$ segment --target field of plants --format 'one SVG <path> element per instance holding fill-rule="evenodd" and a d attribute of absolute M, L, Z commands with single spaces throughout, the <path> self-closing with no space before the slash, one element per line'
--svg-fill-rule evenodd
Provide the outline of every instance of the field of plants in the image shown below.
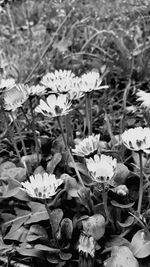
<path fill-rule="evenodd" d="M 0 266 L 5 267 L 103 267 L 150 267 L 150 0 L 9 0 L 0 0 L 0 7 Z"/>

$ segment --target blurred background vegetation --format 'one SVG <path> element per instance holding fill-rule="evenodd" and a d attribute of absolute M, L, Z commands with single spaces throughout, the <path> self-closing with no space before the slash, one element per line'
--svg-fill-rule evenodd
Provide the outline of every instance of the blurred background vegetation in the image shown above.
<path fill-rule="evenodd" d="M 98 69 L 101 74 L 105 73 L 104 78 L 110 89 L 106 91 L 106 96 L 99 100 L 99 107 L 104 108 L 109 115 L 109 119 L 115 133 L 117 134 L 118 125 L 123 129 L 123 125 L 119 125 L 124 119 L 124 112 L 127 106 L 133 105 L 135 98 L 135 90 L 140 89 L 147 91 L 149 87 L 150 73 L 150 4 L 149 0 L 73 0 L 55 0 L 51 1 L 45 0 L 22 0 L 6 1 L 2 0 L 0 12 L 0 56 L 1 72 L 4 78 L 8 78 L 13 77 L 19 82 L 34 84 L 38 83 L 46 72 L 58 69 L 70 69 L 77 75 L 81 75 L 87 71 L 94 69 Z M 126 126 L 134 125 L 138 126 L 139 120 L 141 126 L 141 115 L 138 119 L 132 118 L 126 120 Z M 101 125 L 100 118 L 95 119 L 95 130 L 97 125 Z M 101 111 L 97 111 L 100 116 Z"/>

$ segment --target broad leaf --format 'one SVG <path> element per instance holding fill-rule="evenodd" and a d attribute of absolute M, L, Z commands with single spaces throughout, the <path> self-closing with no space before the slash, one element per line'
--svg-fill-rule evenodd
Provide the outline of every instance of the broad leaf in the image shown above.
<path fill-rule="evenodd" d="M 133 255 L 131 251 L 128 247 L 124 246 L 118 247 L 119 246 L 114 246 L 112 250 L 111 256 L 106 262 L 105 266 L 108 267 L 139 267 L 139 264 L 135 257 Z"/>
<path fill-rule="evenodd" d="M 135 220 L 133 216 L 128 216 L 128 217 L 124 223 L 122 223 L 117 220 L 117 223 L 122 227 L 128 227 L 132 225 L 133 225 L 133 224 Z"/>
<path fill-rule="evenodd" d="M 147 233 L 142 229 L 138 231 L 133 237 L 131 241 L 131 246 L 134 256 L 138 258 L 144 258 L 150 255 L 150 233 Z"/>
<path fill-rule="evenodd" d="M 20 184 L 17 180 L 9 178 L 5 179 L 7 180 L 1 179 L 0 178 L 0 182 L 2 185 L 0 187 L 0 198 L 8 198 L 14 196 L 19 192 L 20 188 Z"/>
<path fill-rule="evenodd" d="M 135 203 L 134 202 L 124 205 L 125 204 L 121 204 L 114 200 L 112 200 L 111 203 L 113 206 L 118 207 L 123 209 L 124 208 L 128 208 L 132 207 Z"/>

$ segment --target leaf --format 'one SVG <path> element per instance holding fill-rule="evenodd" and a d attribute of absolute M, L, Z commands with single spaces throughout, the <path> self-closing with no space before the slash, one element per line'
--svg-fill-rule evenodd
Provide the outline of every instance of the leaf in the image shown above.
<path fill-rule="evenodd" d="M 77 182 L 75 178 L 73 178 L 67 174 L 63 173 L 65 174 L 62 174 L 60 178 L 63 179 L 64 183 L 65 181 L 65 188 L 68 194 L 72 197 L 79 197 L 78 195 L 78 191 L 81 187 L 78 182 Z"/>
<path fill-rule="evenodd" d="M 35 202 L 32 202 L 28 203 L 28 204 L 31 209 L 31 212 L 29 217 L 27 221 L 26 220 L 25 224 L 29 224 L 39 222 L 44 220 L 48 220 L 49 218 L 49 217 L 44 204 L 39 203 Z"/>
<path fill-rule="evenodd" d="M 2 186 L 0 186 L 0 198 L 8 198 L 14 196 L 19 192 L 20 188 L 20 183 L 14 179 L 8 178 L 7 179 L 7 180 L 0 179 L 0 181 L 2 184 Z"/>
<path fill-rule="evenodd" d="M 7 161 L 0 164 L 0 175 L 1 177 L 1 173 L 5 170 L 7 170 L 11 168 L 16 167 L 16 166 L 13 162 L 9 161 Z"/>
<path fill-rule="evenodd" d="M 120 185 L 125 184 L 127 178 L 129 174 L 129 171 L 127 167 L 122 163 L 117 163 L 116 169 L 113 179 L 117 186 Z"/>
<path fill-rule="evenodd" d="M 13 240 L 21 242 L 25 242 L 26 240 L 27 235 L 28 231 L 25 227 L 21 226 L 23 227 L 21 227 L 15 231 L 9 231 L 5 237 L 4 236 L 4 240 L 9 239 L 9 240 Z"/>
<path fill-rule="evenodd" d="M 131 248 L 135 257 L 140 258 L 144 258 L 150 255 L 150 235 L 149 231 L 147 234 L 142 228 L 141 230 L 137 231 L 135 235 L 133 237 L 131 241 Z"/>
<path fill-rule="evenodd" d="M 107 248 L 117 246 L 119 247 L 122 246 L 126 246 L 130 247 L 130 242 L 126 239 L 120 236 L 114 236 L 116 237 L 111 237 L 113 238 L 109 239 L 108 243 L 107 241 L 105 245 Z"/>
<path fill-rule="evenodd" d="M 112 200 L 111 203 L 113 206 L 118 207 L 123 209 L 124 208 L 128 208 L 132 207 L 135 203 L 134 202 L 124 205 L 125 204 L 121 204 L 114 200 Z"/>
<path fill-rule="evenodd" d="M 73 226 L 72 221 L 68 218 L 64 218 L 61 223 L 59 231 L 60 233 L 60 238 L 63 240 L 67 240 L 72 238 Z"/>
<path fill-rule="evenodd" d="M 52 248 L 48 246 L 42 244 L 38 244 L 34 246 L 34 248 L 42 251 L 46 251 L 52 253 L 59 253 L 60 251 L 60 249 L 54 248 Z"/>
<path fill-rule="evenodd" d="M 80 199 L 80 200 L 85 207 L 90 211 L 88 212 L 92 211 L 90 209 L 93 203 L 92 202 L 90 195 L 90 189 L 85 187 L 81 187 L 78 191 L 78 195 Z"/>
<path fill-rule="evenodd" d="M 7 220 L 6 222 L 2 224 L 2 231 L 5 232 L 7 228 L 11 225 L 11 227 L 8 234 L 6 235 L 13 233 L 19 229 L 27 220 L 30 216 L 30 211 L 24 210 L 20 210 L 20 215 L 12 219 L 13 218 L 8 218 L 8 222 Z M 22 211 L 22 215 L 21 213 Z"/>
<path fill-rule="evenodd" d="M 53 210 L 51 213 L 51 222 L 53 226 L 53 230 L 55 234 L 57 232 L 61 221 L 63 217 L 63 211 L 62 210 L 58 208 L 58 209 Z"/>
<path fill-rule="evenodd" d="M 134 222 L 135 220 L 133 216 L 128 216 L 128 217 L 124 223 L 122 223 L 117 220 L 117 223 L 122 227 L 127 227 L 131 226 Z"/>
<path fill-rule="evenodd" d="M 46 230 L 41 226 L 37 224 L 34 224 L 33 226 L 32 224 L 28 232 L 27 237 L 27 241 L 30 242 L 35 240 L 48 241 L 49 238 L 48 237 Z"/>
<path fill-rule="evenodd" d="M 24 210 L 18 209 L 16 208 L 15 210 L 17 215 L 18 216 L 13 219 L 8 221 L 3 224 L 2 225 L 2 229 L 6 230 L 8 226 L 12 225 L 11 229 L 10 229 L 9 233 L 16 231 L 21 225 L 26 224 L 24 225 L 39 222 L 44 220 L 48 220 L 49 218 L 49 217 L 44 205 L 40 203 L 32 202 L 28 203 L 28 204 L 31 209 L 31 211 Z"/>
<path fill-rule="evenodd" d="M 84 233 L 88 235 L 88 236 L 92 236 L 95 240 L 98 240 L 104 235 L 105 231 L 105 219 L 103 215 L 99 214 L 94 214 L 93 216 L 89 217 L 89 218 L 82 221 L 83 227 L 83 229 Z"/>
<path fill-rule="evenodd" d="M 20 182 L 22 182 L 26 180 L 26 169 L 21 167 L 12 167 L 14 168 L 5 169 L 1 174 L 2 178 L 5 178 L 6 180 L 10 178 L 14 179 Z"/>
<path fill-rule="evenodd" d="M 48 162 L 46 171 L 49 173 L 53 173 L 56 167 L 60 161 L 61 161 L 62 157 L 61 153 L 55 153 L 51 160 Z"/>
<path fill-rule="evenodd" d="M 67 260 L 71 259 L 72 255 L 71 253 L 65 253 L 61 251 L 60 251 L 59 255 L 61 260 L 67 261 Z"/>
<path fill-rule="evenodd" d="M 87 167 L 83 164 L 79 162 L 76 162 L 76 166 L 79 172 L 80 172 L 84 175 L 88 177 L 90 182 L 91 182 L 91 177 L 89 175 Z M 72 168 L 74 168 L 74 166 L 72 162 L 69 162 L 69 166 Z"/>
<path fill-rule="evenodd" d="M 41 258 L 43 255 L 43 253 L 39 250 L 27 243 L 24 243 L 19 246 L 21 247 L 16 247 L 16 251 L 20 254 L 24 256 L 35 257 Z"/>
<path fill-rule="evenodd" d="M 128 247 L 124 246 L 118 247 L 119 246 L 114 246 L 112 250 L 111 257 L 106 261 L 105 266 L 106 267 L 139 267 L 138 261 L 136 259 L 133 255 L 131 251 Z"/>

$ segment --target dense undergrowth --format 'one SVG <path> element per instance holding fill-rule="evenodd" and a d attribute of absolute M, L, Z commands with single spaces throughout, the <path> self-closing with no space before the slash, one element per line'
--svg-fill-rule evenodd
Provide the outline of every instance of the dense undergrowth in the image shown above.
<path fill-rule="evenodd" d="M 150 69 L 150 4 L 148 0 L 143 1 L 133 0 L 126 1 L 118 0 L 101 0 L 29 1 L 15 1 L 0 1 L 0 98 L 0 140 L 0 222 L 1 226 L 0 237 L 0 262 L 1 266 L 27 267 L 32 266 L 78 266 L 82 267 L 91 266 L 122 267 L 126 266 L 145 267 L 150 266 L 150 162 L 149 158 L 150 142 L 149 128 L 150 124 L 150 95 L 149 91 Z"/>

